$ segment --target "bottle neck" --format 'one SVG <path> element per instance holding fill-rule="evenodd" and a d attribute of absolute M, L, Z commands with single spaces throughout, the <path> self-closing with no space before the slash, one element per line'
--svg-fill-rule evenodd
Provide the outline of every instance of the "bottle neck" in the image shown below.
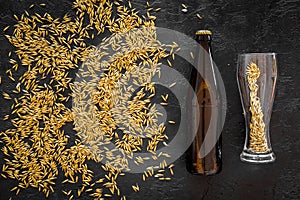
<path fill-rule="evenodd" d="M 207 83 L 213 84 L 216 81 L 214 80 L 215 74 L 214 64 L 213 62 L 211 50 L 211 35 L 209 34 L 198 34 L 200 35 L 196 35 L 196 41 L 200 44 L 197 48 L 197 55 L 195 59 L 195 66 L 197 66 L 197 69 L 199 73 L 199 75 L 198 79 L 200 80 L 204 79 Z M 198 86 L 196 85 L 196 87 L 200 87 Z M 210 86 L 213 87 L 212 85 Z"/>
<path fill-rule="evenodd" d="M 209 53 L 210 53 L 211 45 L 211 35 L 197 35 L 196 37 L 196 41 L 201 45 L 203 49 Z"/>

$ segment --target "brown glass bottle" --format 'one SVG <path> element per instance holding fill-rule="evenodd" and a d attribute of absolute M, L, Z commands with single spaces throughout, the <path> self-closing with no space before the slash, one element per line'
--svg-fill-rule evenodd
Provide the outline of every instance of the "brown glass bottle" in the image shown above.
<path fill-rule="evenodd" d="M 199 106 L 199 108 L 193 107 L 192 112 L 192 125 L 190 131 L 196 132 L 195 138 L 189 149 L 188 167 L 188 171 L 194 174 L 206 175 L 210 175 L 218 173 L 221 171 L 221 166 L 222 162 L 221 157 L 221 138 L 217 134 L 219 123 L 218 117 L 212 118 L 212 113 L 216 114 L 221 106 L 216 98 L 212 99 L 212 91 L 217 91 L 217 88 L 215 72 L 215 67 L 212 59 L 211 48 L 211 32 L 207 30 L 200 30 L 196 32 L 196 40 L 200 45 L 197 50 L 197 54 L 195 57 L 195 65 L 198 69 L 193 68 L 191 75 L 191 84 L 196 94 Z M 199 116 L 199 124 L 197 124 L 196 116 Z M 210 132 L 209 136 L 206 134 L 210 126 Z"/>

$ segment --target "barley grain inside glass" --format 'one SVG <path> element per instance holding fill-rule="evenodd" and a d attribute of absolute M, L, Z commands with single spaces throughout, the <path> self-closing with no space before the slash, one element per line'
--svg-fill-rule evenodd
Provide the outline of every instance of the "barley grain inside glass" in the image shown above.
<path fill-rule="evenodd" d="M 246 134 L 244 147 L 240 157 L 242 161 L 256 163 L 266 163 L 275 161 L 275 155 L 271 146 L 269 128 L 274 98 L 274 93 L 277 76 L 277 72 L 276 53 L 248 53 L 246 54 L 240 54 L 238 58 L 237 71 L 237 78 L 243 110 L 244 118 L 245 116 Z"/>

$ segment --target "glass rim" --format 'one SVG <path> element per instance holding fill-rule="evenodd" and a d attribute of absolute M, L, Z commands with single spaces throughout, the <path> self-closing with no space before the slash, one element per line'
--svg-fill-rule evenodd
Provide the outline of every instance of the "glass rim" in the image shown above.
<path fill-rule="evenodd" d="M 253 55 L 276 55 L 276 53 L 274 52 L 265 52 L 267 53 L 259 52 L 255 52 L 251 53 L 242 53 L 238 54 L 238 56 L 242 56 Z"/>

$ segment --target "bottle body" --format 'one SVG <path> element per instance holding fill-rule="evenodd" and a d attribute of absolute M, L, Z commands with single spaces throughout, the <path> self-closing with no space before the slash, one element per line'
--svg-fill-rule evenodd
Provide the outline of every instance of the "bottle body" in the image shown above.
<path fill-rule="evenodd" d="M 197 98 L 198 107 L 193 105 L 192 112 L 192 117 L 193 121 L 191 127 L 192 133 L 195 133 L 195 138 L 189 149 L 189 160 L 188 169 L 192 174 L 210 175 L 215 174 L 220 172 L 222 163 L 221 156 L 221 135 L 218 134 L 220 120 L 216 117 L 212 118 L 212 116 L 218 116 L 218 113 L 221 107 L 217 92 L 218 86 L 216 82 L 215 69 L 212 58 L 211 51 L 211 35 L 210 31 L 201 31 L 197 36 L 196 41 L 200 44 L 197 50 L 197 54 L 195 57 L 195 66 L 197 69 L 193 68 L 191 76 L 191 83 Z M 196 119 L 198 115 L 198 121 Z"/>

